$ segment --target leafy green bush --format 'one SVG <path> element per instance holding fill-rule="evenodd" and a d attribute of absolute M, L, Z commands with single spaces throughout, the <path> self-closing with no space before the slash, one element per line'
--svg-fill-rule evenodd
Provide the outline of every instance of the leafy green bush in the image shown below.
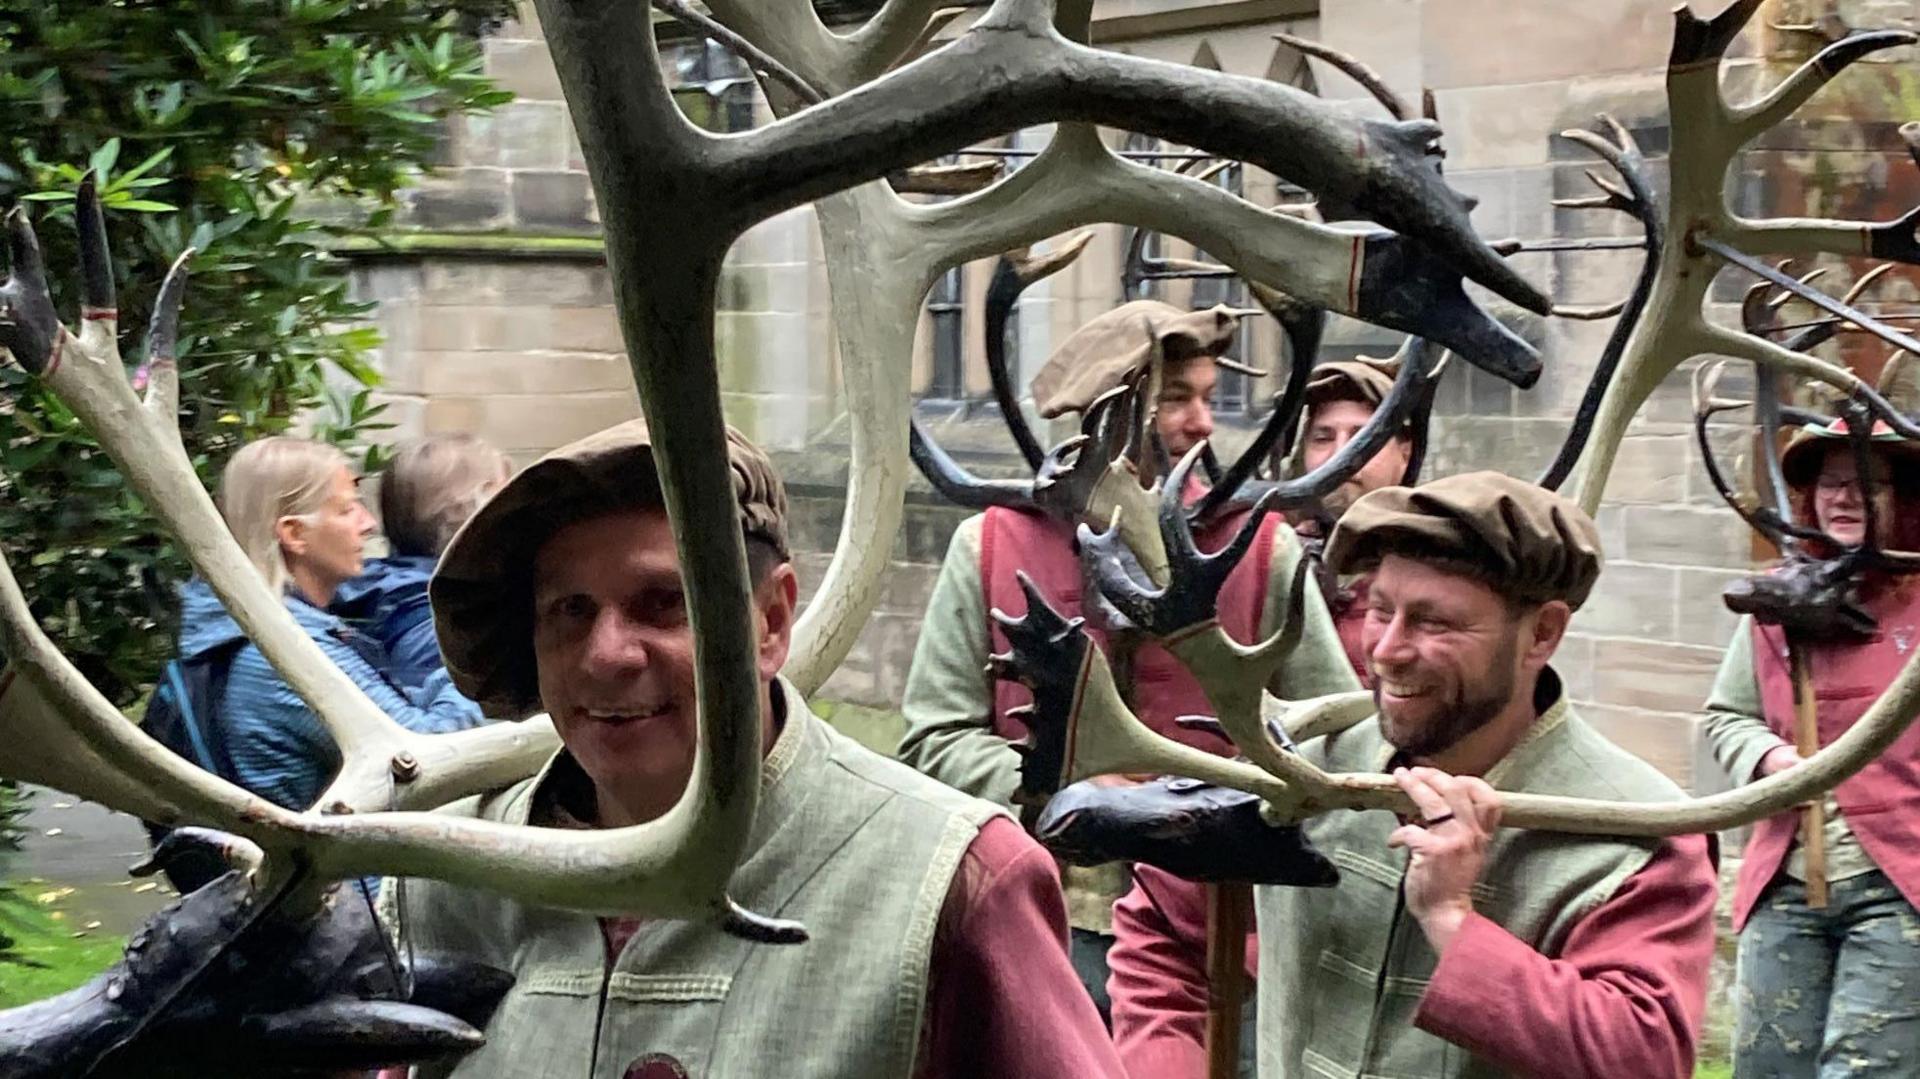
<path fill-rule="evenodd" d="M 513 12 L 509 0 L 145 0 L 136 4 L 100 4 L 90 0 L 0 0 L 0 99 L 9 123 L 0 147 L 0 205 L 30 200 L 62 312 L 72 319 L 77 307 L 71 191 L 89 164 L 100 174 L 116 268 L 123 341 L 132 366 L 159 281 L 182 249 L 196 248 L 181 329 L 183 437 L 209 488 L 228 455 L 244 441 L 283 430 L 302 411 L 323 409 L 321 436 L 349 444 L 378 423 L 366 392 L 378 380 L 367 355 L 378 335 L 356 322 L 366 309 L 350 297 L 343 265 L 325 250 L 342 205 L 356 210 L 363 228 L 385 224 L 393 191 L 436 157 L 444 116 L 490 108 L 510 98 L 482 74 L 476 33 Z M 41 623 L 94 683 L 122 705 L 135 697 L 171 650 L 174 586 L 188 571 L 106 457 L 65 410 L 18 367 L 0 366 L 0 546 L 24 580 Z"/>
<path fill-rule="evenodd" d="M 11 878 L 9 862 L 20 850 L 21 835 L 19 823 L 25 812 L 24 795 L 12 781 L 0 780 L 0 965 L 18 963 L 20 959 L 15 949 L 16 941 L 7 931 L 18 920 L 13 916 L 24 902 L 8 883 Z"/>

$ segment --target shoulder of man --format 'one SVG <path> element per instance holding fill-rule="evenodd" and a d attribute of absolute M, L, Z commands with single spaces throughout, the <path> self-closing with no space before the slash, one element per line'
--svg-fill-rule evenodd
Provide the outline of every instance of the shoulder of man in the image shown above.
<path fill-rule="evenodd" d="M 1565 718 L 1567 752 L 1583 765 L 1590 774 L 1584 779 L 1597 788 L 1591 796 L 1625 801 L 1650 802 L 1677 800 L 1689 797 L 1681 787 L 1652 764 L 1609 739 L 1583 717 L 1570 705 Z"/>
<path fill-rule="evenodd" d="M 898 761 L 875 752 L 839 732 L 823 719 L 808 710 L 805 720 L 821 727 L 828 741 L 828 755 L 834 769 L 832 782 L 863 785 L 883 791 L 896 799 L 945 816 L 962 816 L 978 825 L 1006 811 L 994 804 L 967 794 L 925 775 Z"/>

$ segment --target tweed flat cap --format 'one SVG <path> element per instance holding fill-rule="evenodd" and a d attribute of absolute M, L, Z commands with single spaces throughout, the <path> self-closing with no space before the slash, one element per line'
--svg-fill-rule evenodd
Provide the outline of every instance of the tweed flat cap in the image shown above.
<path fill-rule="evenodd" d="M 541 711 L 532 643 L 531 567 L 541 546 L 563 527 L 597 513 L 662 503 L 651 455 L 651 439 L 644 421 L 633 419 L 556 449 L 515 476 L 479 509 L 450 542 L 430 582 L 429 594 L 439 642 L 451 680 L 489 716 L 518 719 Z M 726 437 L 734 489 L 744 535 L 760 538 L 788 558 L 786 492 L 768 456 L 731 426 Z"/>
<path fill-rule="evenodd" d="M 1596 525 L 1576 503 L 1544 488 L 1498 472 L 1477 472 L 1443 478 L 1415 488 L 1397 486 L 1378 489 L 1357 499 L 1337 524 L 1326 549 L 1326 563 L 1337 573 L 1361 572 L 1376 566 L 1384 555 L 1401 545 L 1482 565 L 1494 572 L 1506 595 L 1525 602 L 1564 601 L 1577 610 L 1589 596 L 1604 559 Z"/>
<path fill-rule="evenodd" d="M 1031 383 L 1031 394 L 1040 415 L 1046 418 L 1084 410 L 1092 401 L 1150 364 L 1157 348 L 1168 362 L 1199 355 L 1217 356 L 1230 347 L 1239 324 L 1239 313 L 1223 305 L 1200 311 L 1186 310 L 1157 300 L 1138 300 L 1121 305 L 1081 326 L 1055 349 Z"/>
<path fill-rule="evenodd" d="M 1782 472 L 1788 483 L 1795 488 L 1810 486 L 1817 478 L 1827 447 L 1847 445 L 1848 424 L 1843 417 L 1824 425 L 1804 425 L 1792 435 L 1782 454 Z M 1876 422 L 1872 430 L 1871 443 L 1874 453 L 1886 459 L 1889 466 L 1904 468 L 1920 462 L 1920 443 L 1904 438 L 1882 422 Z"/>
<path fill-rule="evenodd" d="M 1390 391 L 1399 372 L 1398 361 L 1359 358 L 1354 360 L 1322 362 L 1313 367 L 1308 379 L 1305 401 L 1309 407 L 1336 400 L 1354 400 L 1376 407 L 1383 402 Z"/>

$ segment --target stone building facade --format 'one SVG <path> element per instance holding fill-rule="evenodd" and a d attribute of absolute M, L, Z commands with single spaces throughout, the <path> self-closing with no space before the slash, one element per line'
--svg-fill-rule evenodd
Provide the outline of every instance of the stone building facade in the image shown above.
<path fill-rule="evenodd" d="M 362 294 L 377 301 L 388 406 L 401 434 L 456 430 L 478 432 L 521 459 L 638 412 L 595 235 L 597 211 L 546 46 L 530 10 L 487 42 L 488 70 L 519 98 L 491 115 L 449 125 L 442 169 L 408 193 L 402 233 L 356 257 Z M 1431 88 L 1444 129 L 1449 181 L 1481 200 L 1473 218 L 1487 237 L 1571 236 L 1621 230 L 1622 223 L 1553 208 L 1553 198 L 1585 193 L 1589 155 L 1554 135 L 1607 111 L 1626 123 L 1653 157 L 1663 156 L 1669 133 L 1661 74 L 1671 31 L 1670 0 L 1517 3 L 1496 0 L 1097 0 L 1095 42 L 1127 52 L 1288 82 L 1365 113 L 1379 110 L 1354 82 L 1272 40 L 1276 29 L 1316 39 L 1363 58 L 1410 100 Z M 1697 791 L 1723 783 L 1697 737 L 1695 717 L 1734 621 L 1719 601 L 1719 589 L 1763 554 L 1708 485 L 1689 431 L 1686 381 L 1677 376 L 1650 401 L 1621 451 L 1600 518 L 1610 562 L 1597 597 L 1578 618 L 1559 665 L 1579 706 L 1611 736 Z M 818 580 L 839 529 L 848 439 L 831 338 L 832 307 L 811 212 L 803 208 L 754 229 L 733 251 L 718 326 L 729 417 L 777 453 L 791 482 L 803 580 Z M 1888 217 L 1916 203 L 1920 179 L 1892 131 L 1920 105 L 1905 49 L 1832 85 L 1800 119 L 1759 141 L 1733 194 L 1743 211 Z M 1525 393 L 1454 363 L 1438 397 L 1430 475 L 1484 467 L 1537 475 L 1560 442 L 1611 323 L 1515 318 L 1545 354 L 1547 374 Z M 979 313 L 989 266 L 977 262 L 944 279 L 931 294 L 913 361 L 921 412 L 949 447 L 982 471 L 1016 461 L 987 391 Z M 958 513 L 916 480 L 884 597 L 855 652 L 821 695 L 882 710 L 897 706 L 926 597 Z M 1029 291 L 1017 313 L 1014 349 L 1022 385 L 1066 332 L 1121 299 L 1122 229 L 1106 226 L 1074 267 Z M 1920 5 L 1906 0 L 1767 0 L 1727 77 L 1734 87 L 1765 86 L 1821 42 L 1788 26 L 1836 16 L 1855 26 L 1912 27 Z M 1601 304 L 1624 296 L 1639 265 L 1635 250 L 1515 255 L 1523 270 L 1565 304 Z M 765 117 L 736 63 L 693 40 L 669 44 L 687 105 L 720 126 Z M 1228 448 L 1248 438 L 1273 387 L 1233 384 L 1221 426 Z M 1388 353 L 1398 342 L 1372 328 L 1345 322 L 1329 331 L 1326 354 Z M 1270 369 L 1285 361 L 1271 326 L 1256 325 L 1244 347 L 1245 359 Z M 1286 197 L 1271 180 L 1230 171 L 1221 178 L 1261 203 Z M 1174 302 L 1232 300 L 1231 286 L 1183 284 L 1163 293 Z M 1029 154 L 1047 139 L 1045 130 L 1023 132 L 1000 147 Z M 1882 296 L 1912 296 L 1912 283 L 1901 270 Z M 1145 151 L 1169 149 L 1115 135 L 1115 145 Z M 1741 452 L 1729 431 L 1726 461 Z"/>

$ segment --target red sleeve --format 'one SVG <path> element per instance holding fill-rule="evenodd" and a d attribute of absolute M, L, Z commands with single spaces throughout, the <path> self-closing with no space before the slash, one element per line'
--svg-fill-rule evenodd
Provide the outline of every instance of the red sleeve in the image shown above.
<path fill-rule="evenodd" d="M 1152 867 L 1135 864 L 1133 889 L 1114 905 L 1114 945 L 1109 954 L 1113 1036 L 1128 1075 L 1158 1079 L 1202 1079 L 1206 1073 L 1205 1035 L 1210 985 L 1206 969 L 1207 887 Z M 1256 938 L 1250 930 L 1246 942 L 1246 970 L 1255 973 Z"/>
<path fill-rule="evenodd" d="M 1560 959 L 1548 959 L 1483 916 L 1472 915 L 1442 955 L 1415 1018 L 1416 1026 L 1520 1074 L 1568 1079 L 1629 1076 L 1647 1079 L 1691 1076 L 1715 943 L 1713 921 L 1717 882 L 1702 835 L 1672 838 L 1610 898 L 1574 925 Z"/>
<path fill-rule="evenodd" d="M 1122 1077 L 1121 1066 L 1093 1003 L 1076 976 L 1068 956 L 1065 908 L 1053 859 L 1009 818 L 996 817 L 984 826 L 962 859 L 941 912 L 933 944 L 927 1014 L 915 1079 L 1103 1077 Z"/>

